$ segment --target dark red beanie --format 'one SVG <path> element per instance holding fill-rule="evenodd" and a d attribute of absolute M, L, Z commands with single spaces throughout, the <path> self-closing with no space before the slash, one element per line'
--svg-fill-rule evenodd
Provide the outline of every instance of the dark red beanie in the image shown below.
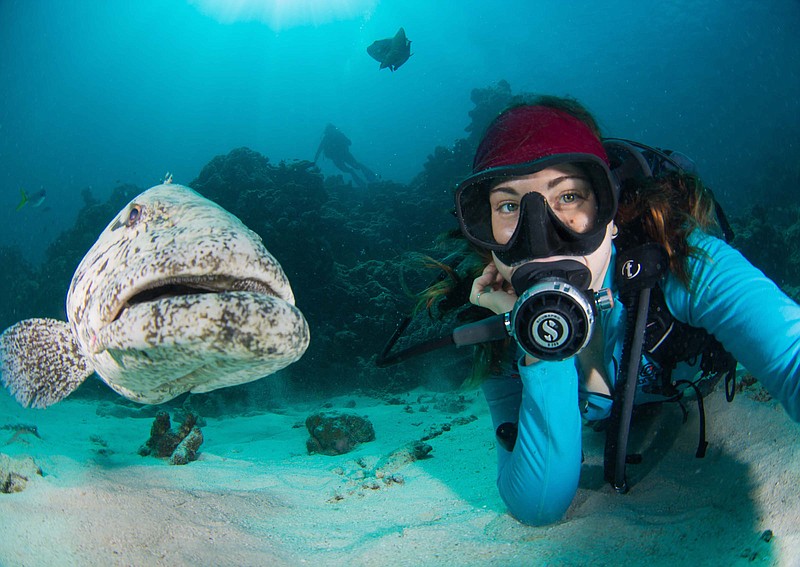
<path fill-rule="evenodd" d="M 474 174 L 498 167 L 516 166 L 537 161 L 560 154 L 592 154 L 608 164 L 609 160 L 600 140 L 584 122 L 568 113 L 552 107 L 527 105 L 511 108 L 499 116 L 489 127 L 476 152 L 473 167 Z"/>

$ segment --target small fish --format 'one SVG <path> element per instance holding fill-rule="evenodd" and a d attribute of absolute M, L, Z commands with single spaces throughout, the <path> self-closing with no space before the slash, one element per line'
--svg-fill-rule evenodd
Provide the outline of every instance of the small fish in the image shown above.
<path fill-rule="evenodd" d="M 24 189 L 20 189 L 21 197 L 21 202 L 16 206 L 16 211 L 20 210 L 27 204 L 34 208 L 36 208 L 43 204 L 45 200 L 46 196 L 46 190 L 41 190 L 36 192 L 30 195 L 27 194 Z"/>
<path fill-rule="evenodd" d="M 168 171 L 165 175 L 162 182 L 164 184 L 172 184 L 173 182 L 173 175 Z"/>
<path fill-rule="evenodd" d="M 110 223 L 80 263 L 73 276 L 66 300 L 67 322 L 50 319 L 26 319 L 0 334 L 0 379 L 23 406 L 46 407 L 66 397 L 94 372 L 109 386 L 124 397 L 140 403 L 159 404 L 186 392 L 205 392 L 258 379 L 282 369 L 300 358 L 310 342 L 307 320 L 295 306 L 290 284 L 278 261 L 264 248 L 261 238 L 230 213 L 185 186 L 161 184 L 135 197 Z"/>
<path fill-rule="evenodd" d="M 368 54 L 380 63 L 380 69 L 388 68 L 392 71 L 396 70 L 407 61 L 412 54 L 410 50 L 411 41 L 407 39 L 403 28 L 401 27 L 393 38 L 378 40 L 372 43 L 367 49 Z"/>

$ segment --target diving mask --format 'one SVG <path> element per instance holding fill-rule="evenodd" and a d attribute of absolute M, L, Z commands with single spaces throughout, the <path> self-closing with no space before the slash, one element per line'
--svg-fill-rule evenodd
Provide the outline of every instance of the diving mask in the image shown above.
<path fill-rule="evenodd" d="M 466 238 L 479 247 L 493 252 L 505 264 L 513 266 L 528 260 L 560 255 L 577 256 L 589 254 L 598 248 L 604 237 L 607 224 L 612 221 L 616 212 L 618 186 L 609 168 L 607 155 L 600 140 L 584 122 L 563 110 L 539 105 L 522 105 L 505 111 L 491 124 L 476 152 L 472 174 L 457 186 L 455 198 L 456 211 L 461 229 Z M 490 192 L 501 180 L 532 174 L 560 164 L 574 164 L 584 173 L 593 190 L 597 206 L 595 221 L 588 230 L 577 232 L 560 220 L 539 194 L 526 194 L 521 201 L 516 229 L 508 242 L 500 243 L 493 237 Z"/>

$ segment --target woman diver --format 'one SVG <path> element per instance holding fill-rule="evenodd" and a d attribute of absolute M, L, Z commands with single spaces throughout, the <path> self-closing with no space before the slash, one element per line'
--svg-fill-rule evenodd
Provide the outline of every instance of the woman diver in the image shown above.
<path fill-rule="evenodd" d="M 751 372 L 796 421 L 800 421 L 800 307 L 726 242 L 712 235 L 716 228 L 713 198 L 696 177 L 678 172 L 656 179 L 638 179 L 635 189 L 626 189 L 625 203 L 620 203 L 619 184 L 593 118 L 582 106 L 571 100 L 545 96 L 533 102 L 511 107 L 498 116 L 488 128 L 476 152 L 472 173 L 457 186 L 455 200 L 461 233 L 488 262 L 471 287 L 469 302 L 502 315 L 519 311 L 520 298 L 543 286 L 550 292 L 577 289 L 591 299 L 597 290 L 607 290 L 614 300 L 604 299 L 589 324 L 591 331 L 573 351 L 564 351 L 568 314 L 530 315 L 512 341 L 505 360 L 481 383 L 498 436 L 498 489 L 511 514 L 525 524 L 542 525 L 560 520 L 576 495 L 582 459 L 581 421 L 602 420 L 611 415 L 619 369 L 623 364 L 623 345 L 632 320 L 619 298 L 622 273 L 616 270 L 619 240 L 634 225 L 666 251 L 665 274 L 657 279 L 667 308 L 674 320 L 706 331 Z M 686 368 L 681 371 L 691 376 L 698 368 Z"/>

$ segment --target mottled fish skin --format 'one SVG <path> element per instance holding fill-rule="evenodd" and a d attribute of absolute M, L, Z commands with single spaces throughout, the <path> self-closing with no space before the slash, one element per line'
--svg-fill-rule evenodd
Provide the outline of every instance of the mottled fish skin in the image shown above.
<path fill-rule="evenodd" d="M 9 328 L 0 335 L 0 371 L 3 383 L 23 406 L 46 407 L 51 400 L 60 400 L 67 396 L 83 382 L 93 371 L 87 358 L 82 355 L 70 326 L 65 322 L 52 319 L 39 318 L 23 320 Z"/>
<path fill-rule="evenodd" d="M 87 362 L 112 389 L 137 402 L 157 404 L 188 391 L 204 392 L 261 378 L 299 360 L 309 344 L 309 330 L 303 315 L 295 306 L 291 287 L 277 260 L 269 254 L 258 236 L 233 215 L 186 187 L 175 184 L 158 185 L 139 195 L 114 218 L 82 260 L 73 277 L 67 297 L 67 316 L 77 344 Z"/>

